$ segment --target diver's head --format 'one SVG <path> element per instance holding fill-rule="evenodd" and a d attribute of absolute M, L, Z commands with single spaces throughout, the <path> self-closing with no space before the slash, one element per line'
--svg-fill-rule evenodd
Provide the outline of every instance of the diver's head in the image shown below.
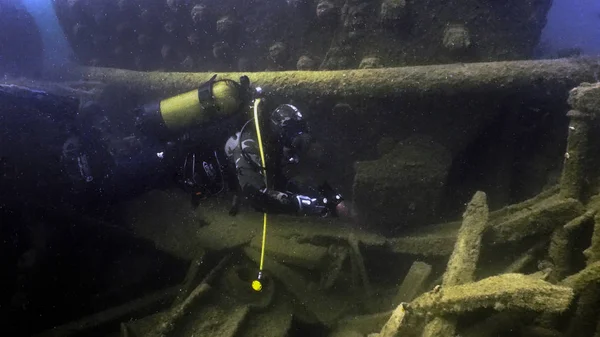
<path fill-rule="evenodd" d="M 290 163 L 297 163 L 301 154 L 308 150 L 311 140 L 307 124 L 298 108 L 289 104 L 282 104 L 275 109 L 271 115 L 270 122 L 273 133 L 281 143 L 286 161 Z"/>

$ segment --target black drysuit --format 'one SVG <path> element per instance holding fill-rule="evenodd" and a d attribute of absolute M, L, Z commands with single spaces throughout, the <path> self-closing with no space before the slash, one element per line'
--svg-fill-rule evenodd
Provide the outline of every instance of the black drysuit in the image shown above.
<path fill-rule="evenodd" d="M 266 185 L 262 170 L 259 146 L 253 121 L 250 121 L 237 133 L 228 140 L 225 146 L 225 153 L 235 172 L 242 194 L 256 210 L 269 213 L 308 214 L 326 215 L 327 207 L 319 201 L 318 197 L 310 197 L 299 193 L 299 187 L 282 174 L 282 169 L 285 164 L 282 157 L 283 146 L 271 146 L 265 149 L 266 170 L 268 186 Z"/>

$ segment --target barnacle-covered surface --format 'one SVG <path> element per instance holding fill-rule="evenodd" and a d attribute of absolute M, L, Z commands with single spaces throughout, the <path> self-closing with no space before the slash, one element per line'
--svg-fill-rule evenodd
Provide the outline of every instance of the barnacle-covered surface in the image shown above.
<path fill-rule="evenodd" d="M 143 70 L 213 71 L 236 70 L 242 71 L 285 70 L 313 68 L 330 69 L 367 68 L 422 64 L 523 59 L 531 57 L 533 49 L 537 44 L 551 4 L 550 0 L 528 1 L 493 1 L 475 0 L 455 1 L 451 5 L 441 0 L 414 1 L 410 0 L 308 0 L 226 1 L 132 0 L 106 1 L 78 0 L 54 0 L 60 22 L 81 62 L 89 65 L 118 67 Z"/>

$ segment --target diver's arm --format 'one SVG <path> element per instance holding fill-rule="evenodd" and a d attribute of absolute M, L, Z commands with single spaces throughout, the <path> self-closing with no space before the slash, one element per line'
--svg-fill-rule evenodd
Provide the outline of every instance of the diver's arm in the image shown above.
<path fill-rule="evenodd" d="M 286 192 L 278 191 L 271 189 L 265 188 L 264 185 L 259 188 L 251 184 L 247 184 L 243 188 L 244 195 L 251 200 L 252 205 L 258 210 L 269 213 L 280 213 L 304 215 L 311 215 L 326 216 L 329 212 L 329 208 L 318 199 L 303 195 Z"/>
<path fill-rule="evenodd" d="M 314 198 L 304 195 L 281 191 L 274 190 L 266 187 L 264 177 L 254 163 L 250 162 L 248 157 L 243 156 L 240 151 L 235 151 L 234 157 L 237 177 L 244 196 L 249 200 L 254 208 L 261 211 L 269 213 L 280 213 L 304 215 L 318 215 L 322 216 L 327 215 L 329 210 L 327 206 L 321 202 L 318 198 Z M 253 156 L 253 149 L 246 148 L 247 154 Z"/>

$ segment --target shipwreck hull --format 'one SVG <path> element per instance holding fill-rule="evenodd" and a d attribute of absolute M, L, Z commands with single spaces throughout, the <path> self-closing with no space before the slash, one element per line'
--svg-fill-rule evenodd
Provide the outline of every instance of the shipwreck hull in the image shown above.
<path fill-rule="evenodd" d="M 596 59 L 562 59 L 556 60 L 499 62 L 338 71 L 292 72 L 258 72 L 248 74 L 254 85 L 262 87 L 268 97 L 269 107 L 292 100 L 303 110 L 312 127 L 318 145 L 311 154 L 307 172 L 313 177 L 329 180 L 349 199 L 353 199 L 370 226 L 383 230 L 440 221 L 440 217 L 449 214 L 457 216 L 456 211 L 468 198 L 474 188 L 486 186 L 494 208 L 535 195 L 547 184 L 553 183 L 551 175 L 556 174 L 564 148 L 568 90 L 582 82 L 592 80 L 598 66 Z M 213 73 L 154 73 L 90 67 L 77 69 L 73 75 L 93 81 L 101 81 L 120 87 L 136 96 L 152 99 L 186 91 L 209 79 Z M 401 147 L 411 143 L 409 137 L 428 138 L 435 150 L 430 152 Z M 219 77 L 237 79 L 245 73 L 220 73 Z M 385 165 L 389 170 L 367 169 Z M 477 172 L 490 172 L 486 176 Z M 412 151 L 416 156 L 407 156 Z"/>

